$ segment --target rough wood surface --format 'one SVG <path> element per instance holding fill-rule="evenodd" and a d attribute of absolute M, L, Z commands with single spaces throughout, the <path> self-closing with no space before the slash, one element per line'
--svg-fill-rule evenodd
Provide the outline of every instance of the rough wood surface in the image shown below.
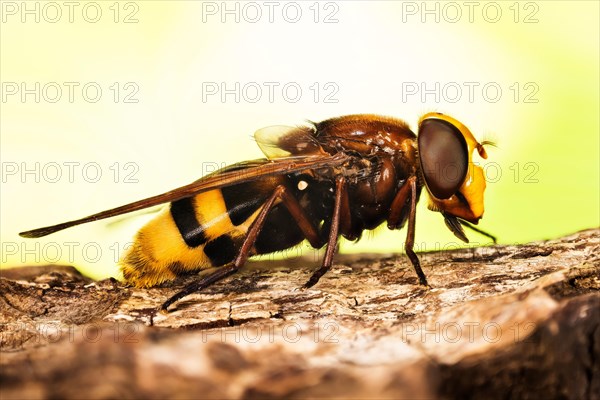
<path fill-rule="evenodd" d="M 25 398 L 378 398 L 423 397 L 446 398 L 600 398 L 600 230 L 592 229 L 559 239 L 516 246 L 497 246 L 420 254 L 432 290 L 418 286 L 416 276 L 405 256 L 338 256 L 334 268 L 309 290 L 298 289 L 308 278 L 316 262 L 302 259 L 251 263 L 235 276 L 173 305 L 171 314 L 152 317 L 154 308 L 193 276 L 167 287 L 145 290 L 124 287 L 116 280 L 93 282 L 70 267 L 53 266 L 3 270 L 0 282 L 0 398 Z"/>

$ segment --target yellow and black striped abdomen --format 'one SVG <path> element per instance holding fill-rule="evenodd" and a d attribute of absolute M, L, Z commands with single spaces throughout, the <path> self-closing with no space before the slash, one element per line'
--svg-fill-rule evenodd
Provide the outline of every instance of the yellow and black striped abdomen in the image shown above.
<path fill-rule="evenodd" d="M 170 207 L 162 212 L 139 231 L 132 247 L 125 255 L 121 261 L 124 278 L 130 284 L 140 287 L 150 287 L 172 279 L 179 275 L 215 266 L 221 266 L 232 262 L 238 253 L 246 233 L 266 200 L 273 192 L 278 184 L 282 184 L 283 178 L 254 181 L 207 192 L 171 203 Z M 302 236 L 284 207 L 275 206 L 268 216 L 263 230 L 259 236 L 252 254 L 265 253 L 293 246 L 302 240 Z"/>

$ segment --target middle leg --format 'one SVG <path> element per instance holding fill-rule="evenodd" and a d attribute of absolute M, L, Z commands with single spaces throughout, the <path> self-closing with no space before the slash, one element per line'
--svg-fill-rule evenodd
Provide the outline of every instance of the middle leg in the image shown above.
<path fill-rule="evenodd" d="M 341 226 L 345 229 L 349 224 L 349 209 L 347 205 L 347 200 L 346 181 L 344 177 L 338 177 L 336 180 L 336 188 L 334 206 L 331 225 L 325 253 L 323 260 L 322 266 L 313 273 L 309 280 L 304 286 L 304 288 L 309 288 L 315 285 L 319 280 L 331 267 L 337 244 L 339 235 L 340 223 L 340 217 L 342 209 L 344 209 L 344 221 Z M 341 205 L 345 203 L 343 208 Z"/>

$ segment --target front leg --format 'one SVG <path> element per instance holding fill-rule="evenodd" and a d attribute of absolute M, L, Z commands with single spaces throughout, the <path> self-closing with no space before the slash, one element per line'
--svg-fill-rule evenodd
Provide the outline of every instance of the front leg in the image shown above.
<path fill-rule="evenodd" d="M 415 232 L 416 212 L 417 194 L 416 177 L 411 175 L 405 182 L 396 195 L 392 203 L 388 220 L 388 228 L 393 229 L 397 228 L 401 222 L 402 211 L 408 201 L 409 211 L 408 218 L 407 237 L 405 243 L 405 250 L 419 278 L 420 285 L 428 286 L 426 277 L 421 268 L 419 259 L 413 249 L 414 247 Z"/>

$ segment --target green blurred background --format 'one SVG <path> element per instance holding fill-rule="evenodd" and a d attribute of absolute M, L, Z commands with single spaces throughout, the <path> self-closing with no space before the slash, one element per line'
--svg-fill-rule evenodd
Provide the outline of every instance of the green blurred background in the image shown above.
<path fill-rule="evenodd" d="M 119 275 L 115 262 L 137 229 L 149 216 L 89 224 L 37 240 L 21 239 L 17 232 L 79 217 L 172 189 L 226 164 L 262 156 L 250 135 L 262 126 L 301 123 L 304 119 L 319 120 L 351 113 L 375 113 L 403 118 L 414 127 L 420 115 L 431 110 L 447 113 L 464 122 L 478 138 L 494 139 L 499 146 L 488 149 L 486 211 L 480 226 L 498 236 L 502 244 L 551 238 L 599 225 L 599 3 L 594 1 L 478 2 L 226 2 L 157 1 L 48 3 L 3 1 L 2 10 L 0 71 L 2 84 L 0 119 L 2 172 L 1 215 L 2 266 L 59 263 L 74 264 L 96 278 Z M 448 248 L 458 245 L 439 214 L 427 211 L 423 196 L 419 205 L 416 241 L 418 250 Z M 401 252 L 405 233 L 379 229 L 356 244 L 344 243 L 343 252 Z M 283 256 L 310 253 L 306 245 Z M 487 242 L 481 236 L 471 234 L 474 245 Z"/>

